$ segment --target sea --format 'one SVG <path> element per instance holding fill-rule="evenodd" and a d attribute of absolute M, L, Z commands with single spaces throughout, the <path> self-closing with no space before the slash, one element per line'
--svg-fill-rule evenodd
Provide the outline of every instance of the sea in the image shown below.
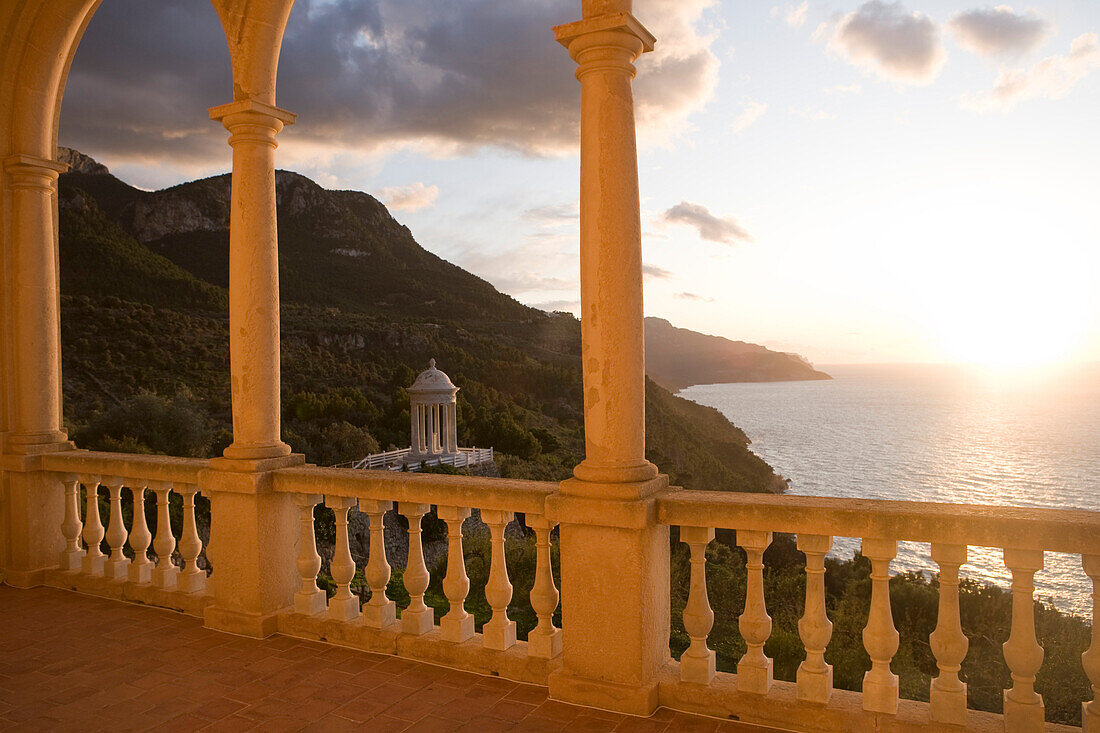
<path fill-rule="evenodd" d="M 695 385 L 680 392 L 683 397 L 718 409 L 749 436 L 752 450 L 789 481 L 789 493 L 801 495 L 1100 510 L 1100 364 L 1044 371 L 1007 372 L 964 366 L 922 365 L 859 365 L 821 366 L 834 380 L 820 381 Z M 1037 595 L 1065 612 L 1090 614 L 1092 585 L 1082 570 L 1080 556 L 1047 552 L 1044 569 L 1036 574 Z M 961 575 L 1008 588 L 1011 580 L 999 548 L 971 547 Z M 936 572 L 927 543 L 902 542 L 891 570 Z M 857 538 L 836 538 L 833 555 L 848 558 L 860 547 Z"/>

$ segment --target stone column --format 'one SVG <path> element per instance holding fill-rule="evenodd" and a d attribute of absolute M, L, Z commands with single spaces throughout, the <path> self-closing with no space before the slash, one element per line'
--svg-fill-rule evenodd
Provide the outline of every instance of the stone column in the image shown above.
<path fill-rule="evenodd" d="M 410 406 L 410 418 L 411 424 L 410 428 L 411 448 L 411 455 L 417 455 L 420 453 L 420 435 L 421 433 L 420 410 L 419 404 L 413 403 Z"/>
<path fill-rule="evenodd" d="M 7 443 L 12 446 L 64 443 L 68 438 L 61 425 L 59 277 L 55 222 L 57 177 L 68 167 L 57 162 L 26 155 L 18 155 L 6 159 L 5 166 L 11 198 L 11 244 L 10 301 L 5 307 L 10 308 L 12 329 L 11 372 L 5 379 L 5 387 L 11 390 L 12 417 Z"/>
<path fill-rule="evenodd" d="M 645 388 L 639 196 L 632 87 L 635 59 L 653 47 L 654 38 L 631 14 L 631 0 L 583 0 L 583 20 L 555 28 L 555 36 L 578 64 L 576 75 L 581 85 L 580 202 L 580 276 L 586 457 L 547 505 L 547 517 L 560 525 L 563 666 L 549 678 L 552 698 L 639 715 L 652 714 L 658 703 L 657 684 L 661 668 L 669 662 L 669 529 L 656 523 L 655 494 L 667 488 L 667 478 L 645 459 Z"/>
<path fill-rule="evenodd" d="M 0 368 L 0 386 L 9 411 L 3 443 L 6 454 L 0 480 L 0 579 L 12 585 L 27 587 L 41 583 L 43 570 L 57 565 L 64 542 L 62 526 L 65 520 L 64 493 L 54 476 L 37 472 L 35 454 L 71 449 L 61 422 L 59 279 L 56 226 L 56 177 L 67 167 L 52 160 L 21 154 L 3 160 L 9 205 L 7 266 L 0 269 L 5 280 L 0 289 L 0 310 L 10 326 Z"/>
<path fill-rule="evenodd" d="M 230 346 L 233 442 L 224 452 L 226 458 L 252 460 L 287 456 L 291 448 L 281 441 L 280 398 L 279 287 L 274 155 L 277 133 L 296 119 L 294 114 L 252 99 L 245 99 L 210 109 L 211 118 L 222 122 L 230 133 L 229 143 L 233 150 L 233 162 L 230 225 Z"/>
<path fill-rule="evenodd" d="M 578 64 L 576 75 L 581 84 L 580 257 L 581 308 L 586 457 L 573 473 L 580 480 L 595 482 L 632 482 L 653 479 L 657 468 L 645 460 L 645 382 L 640 207 L 632 84 L 636 69 L 632 62 L 645 51 L 652 50 L 654 39 L 630 13 L 630 1 L 618 2 L 585 3 L 585 20 L 555 28 L 556 37 Z M 618 5 L 621 12 L 605 12 Z"/>

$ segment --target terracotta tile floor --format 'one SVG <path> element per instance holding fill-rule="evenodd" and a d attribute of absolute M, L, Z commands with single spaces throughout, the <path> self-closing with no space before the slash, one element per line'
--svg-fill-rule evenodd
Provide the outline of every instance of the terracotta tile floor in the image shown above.
<path fill-rule="evenodd" d="M 0 730 L 67 731 L 343 731 L 347 730 L 493 733 L 497 731 L 609 731 L 705 733 L 764 730 L 753 726 L 678 713 L 663 708 L 646 720 L 549 701 L 545 688 L 423 664 L 396 657 L 368 653 L 280 636 L 257 641 L 204 629 L 199 618 L 47 588 L 22 590 L 0 585 Z"/>

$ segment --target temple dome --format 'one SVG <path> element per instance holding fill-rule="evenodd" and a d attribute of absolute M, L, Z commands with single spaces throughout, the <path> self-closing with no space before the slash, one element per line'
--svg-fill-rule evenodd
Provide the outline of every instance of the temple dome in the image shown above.
<path fill-rule="evenodd" d="M 429 368 L 420 373 L 408 391 L 412 393 L 435 393 L 454 394 L 458 389 L 444 372 L 436 368 L 436 362 L 434 358 L 429 361 Z"/>

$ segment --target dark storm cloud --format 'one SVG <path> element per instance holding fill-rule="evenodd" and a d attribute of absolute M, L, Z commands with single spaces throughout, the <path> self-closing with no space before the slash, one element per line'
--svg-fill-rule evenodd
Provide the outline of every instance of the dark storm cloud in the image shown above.
<path fill-rule="evenodd" d="M 281 55 L 277 103 L 299 114 L 299 121 L 283 137 L 326 147 L 341 146 L 380 153 L 408 143 L 426 145 L 444 154 L 490 145 L 537 155 L 575 149 L 579 92 L 572 61 L 552 37 L 551 26 L 575 19 L 578 10 L 573 0 L 343 0 L 298 0 L 292 12 Z M 227 156 L 224 130 L 207 119 L 206 108 L 232 100 L 228 52 L 215 12 L 206 0 L 111 0 L 98 11 L 76 56 L 62 117 L 63 143 L 137 161 L 170 154 L 175 161 Z M 706 0 L 640 0 L 639 14 L 649 5 L 655 32 L 664 30 L 667 40 L 647 62 L 638 89 L 639 118 L 655 127 L 672 127 L 709 96 L 716 78 L 717 61 L 693 26 Z"/>

